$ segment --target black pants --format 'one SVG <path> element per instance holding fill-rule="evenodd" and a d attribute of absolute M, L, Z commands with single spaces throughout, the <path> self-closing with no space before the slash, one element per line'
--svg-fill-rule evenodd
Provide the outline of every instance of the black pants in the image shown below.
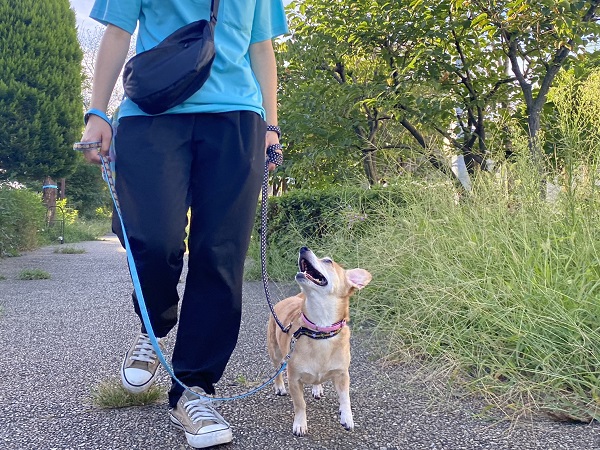
<path fill-rule="evenodd" d="M 121 118 L 116 137 L 116 186 L 126 230 L 138 272 L 151 324 L 157 337 L 164 337 L 177 323 L 179 298 L 177 288 L 183 265 L 185 230 L 187 223 L 187 211 L 191 206 L 191 218 L 188 242 L 189 254 L 188 269 L 172 363 L 176 377 L 189 386 L 199 386 L 209 393 L 214 393 L 213 384 L 219 380 L 237 342 L 241 317 L 241 302 L 244 261 L 248 247 L 265 163 L 264 144 L 266 124 L 255 112 L 239 111 L 226 113 L 165 115 L 150 117 L 140 116 Z M 174 382 L 168 397 L 170 405 L 174 407 L 184 389 Z M 113 230 L 121 236 L 120 224 L 113 222 Z M 135 311 L 140 315 L 139 308 L 134 298 Z"/>

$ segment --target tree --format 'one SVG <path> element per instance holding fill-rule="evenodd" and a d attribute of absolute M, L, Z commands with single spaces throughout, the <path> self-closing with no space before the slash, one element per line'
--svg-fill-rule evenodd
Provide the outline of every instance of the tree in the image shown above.
<path fill-rule="evenodd" d="M 470 170 L 484 166 L 491 146 L 504 147 L 507 141 L 500 117 L 518 116 L 518 111 L 525 110 L 526 126 L 531 141 L 530 152 L 532 163 L 541 173 L 539 149 L 536 143 L 540 109 L 546 102 L 547 90 L 559 69 L 584 52 L 587 41 L 597 38 L 597 0 L 579 1 L 474 1 L 426 2 L 415 0 L 399 5 L 394 2 L 369 0 L 322 2 L 313 0 L 292 3 L 292 38 L 283 44 L 286 72 L 283 77 L 282 118 L 294 118 L 290 128 L 301 130 L 301 123 L 316 117 L 292 142 L 295 147 L 305 147 L 309 128 L 320 130 L 332 137 L 342 132 L 349 140 L 348 130 L 355 130 L 354 145 L 362 146 L 367 176 L 372 184 L 379 179 L 373 155 L 387 149 L 420 151 L 436 168 L 450 175 L 446 158 L 451 152 L 463 154 Z M 405 131 L 394 136 L 400 126 Z"/>
<path fill-rule="evenodd" d="M 82 54 L 76 37 L 75 16 L 67 0 L 7 0 L 0 3 L 0 178 L 40 182 L 44 177 L 62 178 L 73 170 L 76 156 L 72 149 L 72 143 L 79 138 L 82 126 L 81 78 L 81 64 Z"/>
<path fill-rule="evenodd" d="M 561 68 L 571 59 L 585 51 L 587 44 L 591 41 L 597 40 L 600 29 L 598 25 L 600 0 L 543 0 L 531 1 L 519 0 L 492 2 L 455 0 L 456 9 L 470 8 L 469 2 L 473 4 L 474 20 L 484 28 L 494 27 L 494 34 L 501 38 L 502 47 L 509 60 L 511 69 L 520 87 L 526 108 L 531 163 L 543 179 L 542 149 L 538 137 L 541 126 L 540 119 L 550 89 Z"/>

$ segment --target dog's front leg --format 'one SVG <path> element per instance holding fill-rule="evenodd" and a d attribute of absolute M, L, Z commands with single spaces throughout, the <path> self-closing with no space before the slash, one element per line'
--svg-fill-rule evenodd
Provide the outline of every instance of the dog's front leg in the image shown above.
<path fill-rule="evenodd" d="M 293 433 L 298 436 L 303 436 L 307 434 L 308 430 L 306 412 L 306 403 L 304 399 L 303 388 L 303 384 L 301 381 L 294 377 L 288 372 L 288 381 L 290 394 L 293 402 L 295 415 L 293 425 Z"/>
<path fill-rule="evenodd" d="M 353 430 L 354 426 L 353 415 L 351 409 L 349 390 L 350 380 L 349 374 L 347 371 L 342 374 L 335 377 L 333 381 L 339 399 L 340 411 L 340 422 L 345 429 L 349 431 Z"/>
<path fill-rule="evenodd" d="M 275 394 L 279 396 L 283 396 L 287 395 L 287 391 L 286 391 L 283 377 L 283 373 L 279 373 L 275 378 L 274 383 Z"/>

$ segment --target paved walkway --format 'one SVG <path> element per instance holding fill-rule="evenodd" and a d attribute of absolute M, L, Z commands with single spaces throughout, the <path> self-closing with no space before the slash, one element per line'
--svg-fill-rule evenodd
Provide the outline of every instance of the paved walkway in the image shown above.
<path fill-rule="evenodd" d="M 63 450 L 70 449 L 109 450 L 157 450 L 188 449 L 183 434 L 168 425 L 166 399 L 157 405 L 116 410 L 102 410 L 92 405 L 90 392 L 100 381 L 117 380 L 122 355 L 129 345 L 137 326 L 130 304 L 130 288 L 125 257 L 114 236 L 104 240 L 68 245 L 86 250 L 84 254 L 56 254 L 53 247 L 46 247 L 19 257 L 0 260 L 0 298 L 0 450 Z M 325 384 L 326 399 L 313 400 L 307 389 L 309 436 L 301 438 L 292 435 L 292 404 L 289 397 L 276 397 L 269 387 L 249 399 L 223 404 L 221 411 L 234 427 L 234 442 L 222 449 L 298 450 L 363 449 L 411 450 L 430 449 L 504 449 L 585 450 L 600 449 L 600 429 L 598 425 L 571 425 L 539 420 L 514 426 L 477 418 L 478 408 L 471 402 L 454 398 L 420 381 L 413 371 L 405 366 L 385 367 L 374 357 L 375 344 L 365 332 L 355 329 L 352 348 L 351 391 L 356 428 L 349 433 L 338 424 L 337 399 L 331 385 Z M 245 283 L 244 318 L 239 345 L 218 388 L 218 394 L 225 395 L 243 392 L 239 380 L 260 381 L 272 373 L 266 352 L 264 335 L 268 312 L 260 283 Z M 16 276 L 24 268 L 45 270 L 51 274 L 50 280 L 20 281 Z M 272 295 L 279 299 L 294 288 L 273 286 Z M 169 381 L 163 371 L 159 383 L 168 386 Z"/>

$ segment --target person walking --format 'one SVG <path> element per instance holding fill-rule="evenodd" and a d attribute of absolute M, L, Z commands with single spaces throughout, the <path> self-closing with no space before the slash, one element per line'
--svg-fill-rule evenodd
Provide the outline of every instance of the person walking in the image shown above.
<path fill-rule="evenodd" d="M 126 230 L 152 327 L 157 338 L 163 338 L 178 324 L 172 360 L 175 376 L 198 393 L 212 395 L 237 342 L 241 318 L 241 303 L 244 260 L 248 249 L 265 162 L 265 148 L 275 145 L 280 153 L 277 114 L 277 71 L 272 39 L 288 32 L 282 0 L 220 0 L 215 36 L 216 55 L 209 78 L 198 91 L 182 103 L 158 115 L 145 114 L 131 99 L 124 98 L 120 106 L 114 140 L 117 193 Z M 84 151 L 84 156 L 90 163 L 100 163 L 99 153 L 107 157 L 113 135 L 106 111 L 110 96 L 126 59 L 131 37 L 137 27 L 137 53 L 149 50 L 174 31 L 199 19 L 209 19 L 212 0 L 96 0 L 89 16 L 106 26 L 99 49 L 94 74 L 90 109 L 87 113 L 82 142 L 100 142 L 100 149 Z M 173 381 L 169 394 L 169 415 L 172 423 L 184 431 L 189 444 L 197 449 L 230 442 L 233 438 L 230 426 L 208 400 L 199 398 Z M 120 373 L 124 387 L 134 393 L 146 392 L 155 380 L 159 364 L 143 323 L 123 361 Z M 177 288 L 183 266 L 188 209 L 191 213 L 187 246 L 189 251 L 188 272 L 180 309 Z M 140 310 L 134 293 L 134 309 L 140 317 Z M 122 234 L 118 225 L 114 231 Z"/>

